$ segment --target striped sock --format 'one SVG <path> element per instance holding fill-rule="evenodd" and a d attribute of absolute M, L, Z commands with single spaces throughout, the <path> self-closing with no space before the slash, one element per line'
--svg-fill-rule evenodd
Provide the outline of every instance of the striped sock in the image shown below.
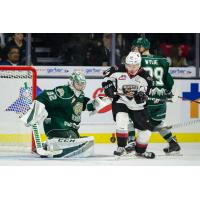
<path fill-rule="evenodd" d="M 144 153 L 145 152 L 148 145 L 146 144 L 141 144 L 136 141 L 136 145 L 135 149 L 137 153 Z"/>
<path fill-rule="evenodd" d="M 117 139 L 118 148 L 119 147 L 125 147 L 127 145 L 128 133 L 126 132 L 122 132 L 124 133 L 120 132 L 121 133 L 118 132 L 116 133 Z"/>
<path fill-rule="evenodd" d="M 162 137 L 168 142 L 170 142 L 172 138 L 173 137 L 171 132 L 168 130 L 162 130 L 159 132 Z"/>

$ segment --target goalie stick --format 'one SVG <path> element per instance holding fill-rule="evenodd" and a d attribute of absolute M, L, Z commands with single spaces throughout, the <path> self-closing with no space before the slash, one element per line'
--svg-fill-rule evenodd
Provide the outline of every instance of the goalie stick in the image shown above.
<path fill-rule="evenodd" d="M 41 140 L 41 136 L 39 132 L 39 129 L 37 124 L 34 124 L 32 127 L 34 139 L 36 149 L 36 153 L 40 155 L 42 157 L 54 156 L 52 154 L 52 152 L 45 150 L 43 148 Z"/>
<path fill-rule="evenodd" d="M 41 140 L 41 136 L 39 132 L 39 129 L 38 124 L 34 124 L 32 127 L 33 132 L 33 136 L 35 145 L 35 149 L 36 153 L 42 157 L 47 157 L 53 154 L 52 153 L 52 152 L 45 150 L 43 148 Z M 24 101 L 28 104 L 26 105 L 31 105 L 32 101 L 32 97 L 33 96 L 29 95 L 25 97 L 26 99 L 26 101 Z M 28 93 L 28 89 L 29 89 L 27 82 L 24 82 L 24 88 L 27 93 Z M 24 111 L 21 111 L 20 115 L 19 116 L 20 119 L 24 113 Z"/>

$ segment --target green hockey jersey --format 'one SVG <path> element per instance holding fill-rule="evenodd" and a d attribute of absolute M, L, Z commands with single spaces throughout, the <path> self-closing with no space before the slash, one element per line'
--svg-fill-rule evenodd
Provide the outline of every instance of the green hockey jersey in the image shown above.
<path fill-rule="evenodd" d="M 54 130 L 78 130 L 80 122 L 81 122 L 81 113 L 87 108 L 88 111 L 92 111 L 94 110 L 92 102 L 88 104 L 88 103 L 90 99 L 86 97 L 85 96 L 83 91 L 81 91 L 80 95 L 78 96 L 77 97 L 71 87 L 67 85 L 64 86 L 59 86 L 52 90 L 45 90 L 38 96 L 37 96 L 36 100 L 39 101 L 44 104 L 46 109 L 48 113 L 48 117 L 47 118 L 44 122 L 44 129 L 47 136 L 50 136 L 49 132 L 57 132 Z M 52 134 L 51 137 L 55 136 L 60 137 L 64 137 L 66 136 L 62 133 L 58 133 L 60 134 Z"/>
<path fill-rule="evenodd" d="M 151 89 L 149 97 L 151 98 L 166 99 L 165 91 L 171 91 L 174 83 L 172 76 L 170 75 L 168 71 L 169 67 L 169 64 L 166 58 L 160 56 L 148 55 L 142 55 L 142 60 L 141 65 L 145 70 L 149 72 L 149 73 L 153 78 L 154 79 L 153 88 Z M 155 104 L 153 100 L 148 100 L 148 105 L 152 105 L 157 104 L 155 105 L 161 104 L 160 102 Z"/>
<path fill-rule="evenodd" d="M 85 96 L 83 90 L 81 93 L 77 98 L 73 90 L 67 85 L 63 86 L 59 86 L 52 90 L 45 90 L 35 99 L 37 100 L 44 104 L 46 109 L 48 113 L 48 117 L 53 117 L 51 116 L 60 117 L 64 119 L 68 122 L 79 124 L 81 120 L 81 114 L 86 108 L 87 103 L 90 99 L 86 97 Z M 93 108 L 89 106 L 88 110 L 93 110 Z"/>

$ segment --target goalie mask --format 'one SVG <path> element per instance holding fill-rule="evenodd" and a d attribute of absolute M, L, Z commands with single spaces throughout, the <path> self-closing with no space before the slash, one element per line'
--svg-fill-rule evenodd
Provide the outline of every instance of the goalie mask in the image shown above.
<path fill-rule="evenodd" d="M 128 73 L 133 74 L 140 68 L 141 64 L 141 57 L 140 53 L 136 52 L 130 52 L 128 56 L 126 58 L 125 62 L 125 66 L 128 72 Z"/>
<path fill-rule="evenodd" d="M 82 73 L 84 72 L 78 71 L 74 71 L 70 77 L 71 84 L 75 90 L 79 91 L 83 91 L 85 89 L 86 85 L 86 79 L 84 74 Z"/>

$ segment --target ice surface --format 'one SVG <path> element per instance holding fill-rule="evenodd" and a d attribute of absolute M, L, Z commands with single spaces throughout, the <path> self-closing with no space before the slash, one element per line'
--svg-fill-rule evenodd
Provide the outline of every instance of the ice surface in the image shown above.
<path fill-rule="evenodd" d="M 123 157 L 119 159 L 113 156 L 113 152 L 116 148 L 116 144 L 95 144 L 95 151 L 93 156 L 88 158 L 53 159 L 45 158 L 39 158 L 33 154 L 24 154 L 22 155 L 10 153 L 5 154 L 1 153 L 0 156 L 0 165 L 20 165 L 24 166 L 31 165 L 66 165 L 81 166 L 79 165 L 86 166 L 97 166 L 101 165 L 110 166 L 136 166 L 140 165 L 145 166 L 153 165 L 158 166 L 183 166 L 196 165 L 200 165 L 200 143 L 181 143 L 182 150 L 180 155 L 168 156 L 165 155 L 162 150 L 167 144 L 161 143 L 157 144 L 153 143 L 149 145 L 148 150 L 156 153 L 156 159 L 147 159 L 135 157 L 134 155 Z"/>

